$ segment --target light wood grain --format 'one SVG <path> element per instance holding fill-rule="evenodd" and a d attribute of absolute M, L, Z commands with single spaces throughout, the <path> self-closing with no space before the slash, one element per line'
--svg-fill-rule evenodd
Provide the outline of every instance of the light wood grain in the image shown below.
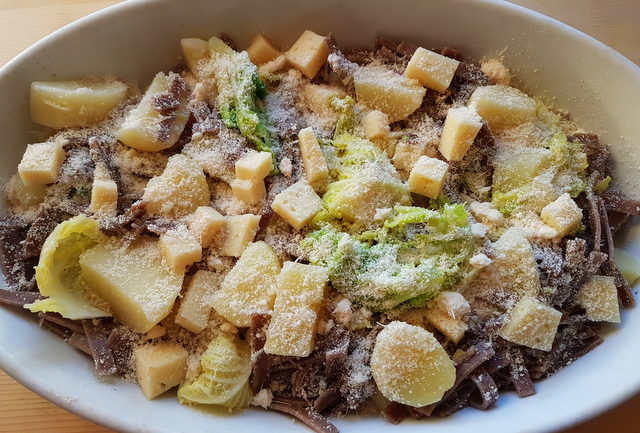
<path fill-rule="evenodd" d="M 640 0 L 516 0 L 514 2 L 556 18 L 593 36 L 622 53 L 634 62 L 640 64 Z M 0 65 L 5 63 L 28 46 L 54 30 L 76 19 L 102 8 L 118 2 L 113 0 L 0 0 Z M 22 386 L 0 371 L 0 433 L 99 433 L 111 431 L 74 415 L 46 401 Z M 640 430 L 640 396 L 632 399 L 607 413 L 578 427 L 568 430 L 563 433 L 632 433 Z"/>

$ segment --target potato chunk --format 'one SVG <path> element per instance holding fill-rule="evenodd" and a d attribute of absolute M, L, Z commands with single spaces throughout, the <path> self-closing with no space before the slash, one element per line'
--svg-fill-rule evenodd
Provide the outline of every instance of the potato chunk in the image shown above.
<path fill-rule="evenodd" d="M 224 256 L 240 257 L 248 244 L 253 241 L 258 229 L 258 225 L 260 220 L 260 216 L 251 214 L 228 216 L 225 219 L 225 223 L 221 231 L 219 241 L 217 245 L 217 251 L 219 255 Z"/>
<path fill-rule="evenodd" d="M 117 239 L 101 243 L 83 253 L 79 261 L 84 279 L 98 294 L 108 302 L 114 317 L 135 332 L 146 333 L 168 315 L 182 286 L 183 273 L 174 272 L 163 266 L 158 241 L 148 238 L 143 238 L 126 248 Z"/>
<path fill-rule="evenodd" d="M 277 279 L 277 289 L 273 315 L 268 330 L 264 349 L 266 353 L 287 356 L 308 356 L 314 349 L 317 317 L 319 309 L 326 294 L 329 279 L 327 270 L 323 267 L 290 262 L 285 262 Z"/>
<path fill-rule="evenodd" d="M 176 272 L 184 272 L 185 268 L 201 260 L 202 254 L 202 248 L 199 241 L 195 237 L 186 227 L 181 225 L 160 235 L 159 244 L 160 250 L 163 257 L 166 261 L 169 267 Z"/>
<path fill-rule="evenodd" d="M 54 183 L 57 179 L 59 170 L 65 158 L 65 153 L 60 143 L 56 142 L 46 142 L 28 145 L 18 166 L 18 173 L 25 186 L 32 186 L 49 184 Z"/>
<path fill-rule="evenodd" d="M 147 399 L 151 400 L 168 390 L 180 384 L 186 375 L 188 353 L 182 346 L 177 343 L 172 343 L 165 342 L 157 344 L 141 346 L 134 348 L 133 355 L 136 368 L 137 381 L 142 391 Z"/>
<path fill-rule="evenodd" d="M 181 48 L 185 62 L 190 71 L 197 77 L 199 73 L 197 69 L 197 65 L 199 61 L 208 57 L 209 55 L 209 45 L 207 41 L 197 38 L 183 38 L 181 41 Z"/>
<path fill-rule="evenodd" d="M 498 281 L 502 282 L 502 288 L 511 291 L 520 297 L 525 296 L 537 296 L 540 290 L 540 275 L 533 254 L 533 250 L 530 243 L 521 233 L 518 229 L 512 228 L 504 233 L 492 246 L 497 253 L 490 268 L 496 277 Z"/>
<path fill-rule="evenodd" d="M 379 110 L 387 114 L 391 123 L 406 118 L 416 110 L 421 104 L 426 91 L 417 81 L 407 78 L 381 66 L 365 66 L 359 68 L 354 75 L 354 82 L 357 99 L 361 103 L 372 109 Z"/>
<path fill-rule="evenodd" d="M 420 84 L 426 87 L 442 93 L 448 88 L 452 80 L 460 62 L 454 59 L 449 58 L 429 50 L 419 47 L 414 53 L 406 67 L 405 74 L 406 77 L 418 80 Z"/>
<path fill-rule="evenodd" d="M 275 197 L 271 205 L 274 211 L 287 221 L 290 225 L 299 230 L 309 223 L 318 212 L 323 209 L 322 201 L 309 184 L 304 181 L 298 181 L 281 192 Z"/>
<path fill-rule="evenodd" d="M 249 152 L 235 163 L 235 170 L 236 176 L 240 179 L 244 179 L 251 180 L 255 179 L 262 180 L 270 174 L 273 163 L 272 154 L 268 152 Z"/>
<path fill-rule="evenodd" d="M 252 313 L 267 312 L 274 306 L 276 278 L 280 270 L 280 263 L 272 248 L 264 242 L 260 241 L 248 245 L 236 264 L 226 276 L 222 282 L 221 289 L 212 295 L 212 306 L 219 314 L 236 326 L 247 327 L 251 325 L 251 317 Z"/>
<path fill-rule="evenodd" d="M 507 321 L 500 330 L 498 334 L 503 338 L 514 343 L 540 350 L 549 351 L 552 347 L 562 313 L 530 296 L 523 296 L 510 313 Z"/>
<path fill-rule="evenodd" d="M 94 213 L 107 216 L 115 216 L 117 212 L 118 189 L 116 182 L 112 179 L 106 166 L 104 163 L 97 163 L 94 173 L 94 178 L 92 186 L 90 207 L 88 208 Z"/>
<path fill-rule="evenodd" d="M 298 136 L 298 141 L 306 173 L 307 180 L 310 184 L 322 189 L 322 186 L 326 185 L 329 173 L 326 161 L 312 127 L 308 127 L 299 131 Z"/>
<path fill-rule="evenodd" d="M 215 273 L 203 270 L 199 270 L 192 277 L 187 287 L 186 292 L 182 298 L 178 311 L 175 318 L 175 323 L 194 333 L 200 333 L 205 329 L 208 323 L 211 309 L 211 297 L 218 288 L 219 278 Z"/>
<path fill-rule="evenodd" d="M 130 111 L 116 134 L 116 138 L 126 145 L 141 151 L 156 152 L 173 146 L 177 141 L 183 131 L 189 116 L 187 104 L 188 92 L 187 84 L 179 75 L 172 72 L 167 74 L 159 72 L 147 89 L 140 103 Z"/>
<path fill-rule="evenodd" d="M 311 80 L 326 61 L 330 52 L 325 37 L 308 30 L 306 30 L 285 54 L 288 61 L 291 64 Z"/>
<path fill-rule="evenodd" d="M 575 229 L 580 223 L 582 219 L 582 211 L 568 193 L 564 193 L 553 202 L 545 206 L 542 210 L 540 215 L 543 222 L 555 229 L 560 237 L 564 237 Z"/>
<path fill-rule="evenodd" d="M 448 110 L 442 132 L 438 149 L 443 156 L 449 161 L 458 161 L 462 160 L 474 141 L 482 126 L 482 120 L 476 112 L 467 107 L 462 107 L 458 108 L 452 108 Z"/>
<path fill-rule="evenodd" d="M 410 191 L 434 199 L 440 195 L 450 166 L 445 162 L 435 158 L 431 158 L 427 156 L 421 156 L 412 169 L 409 176 L 408 184 Z"/>
<path fill-rule="evenodd" d="M 198 207 L 208 205 L 210 201 L 210 195 L 208 183 L 201 167 L 190 158 L 182 154 L 177 154 L 170 157 L 162 174 L 149 180 L 143 195 L 143 201 L 147 203 L 145 210 L 150 213 L 175 218 L 180 218 L 194 212 Z"/>
<path fill-rule="evenodd" d="M 277 58 L 281 53 L 261 34 L 257 34 L 252 40 L 246 49 L 250 59 L 255 65 L 261 65 Z"/>
<path fill-rule="evenodd" d="M 524 93 L 519 90 L 512 87 L 501 85 L 494 85 L 490 86 L 481 86 L 476 89 L 468 101 L 467 105 L 475 109 L 480 116 L 487 122 L 492 129 L 498 129 L 511 126 L 531 120 L 535 117 L 535 101 Z"/>
<path fill-rule="evenodd" d="M 207 206 L 199 206 L 192 215 L 190 220 L 189 227 L 194 236 L 199 240 L 202 247 L 205 248 L 211 246 L 216 236 L 224 226 L 225 222 L 225 218 L 217 211 L 211 207 Z"/>
<path fill-rule="evenodd" d="M 616 323 L 620 323 L 620 315 L 617 290 L 614 277 L 604 276 L 593 276 L 585 283 L 576 296 L 576 300 L 578 304 L 585 308 L 588 320 Z"/>
<path fill-rule="evenodd" d="M 48 82 L 36 81 L 31 84 L 30 105 L 32 120 L 36 123 L 56 129 L 71 127 L 83 127 L 92 125 L 106 119 L 111 111 L 126 99 L 128 91 L 128 87 L 120 81 L 56 81 Z"/>
<path fill-rule="evenodd" d="M 373 377 L 379 390 L 389 400 L 415 407 L 421 407 L 441 400 L 445 392 L 453 386 L 456 376 L 456 370 L 453 362 L 440 344 L 431 333 L 422 328 L 398 321 L 394 321 L 385 326 L 377 336 L 370 362 Z"/>

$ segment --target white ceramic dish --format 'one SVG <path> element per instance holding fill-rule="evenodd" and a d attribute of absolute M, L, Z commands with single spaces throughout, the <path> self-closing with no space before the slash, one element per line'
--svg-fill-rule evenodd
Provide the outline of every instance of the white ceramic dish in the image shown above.
<path fill-rule="evenodd" d="M 14 172 L 26 144 L 34 141 L 34 125 L 30 123 L 28 112 L 28 91 L 31 80 L 76 78 L 111 73 L 146 85 L 157 71 L 179 64 L 179 38 L 229 32 L 242 47 L 255 32 L 262 31 L 285 47 L 307 27 L 320 33 L 333 32 L 342 46 L 371 46 L 376 35 L 382 34 L 399 39 L 406 38 L 431 48 L 446 45 L 461 48 L 466 55 L 476 58 L 501 52 L 525 89 L 569 110 L 587 130 L 598 133 L 615 151 L 618 183 L 638 199 L 640 190 L 634 190 L 629 180 L 640 177 L 640 151 L 630 144 L 640 142 L 640 124 L 637 120 L 637 105 L 640 100 L 640 69 L 623 57 L 590 37 L 546 17 L 502 1 L 456 0 L 369 0 L 300 2 L 292 0 L 262 2 L 247 0 L 153 0 L 133 0 L 111 7 L 69 25 L 29 48 L 0 71 L 0 128 L 3 138 L 0 177 L 5 179 Z M 304 432 L 308 429 L 280 415 L 251 409 L 238 416 L 216 416 L 181 407 L 172 395 L 148 402 L 134 385 L 98 381 L 87 358 L 29 320 L 26 313 L 0 308 L 0 368 L 42 396 L 82 416 L 124 432 L 250 432 L 255 430 Z M 623 325 L 610 329 L 604 345 L 537 386 L 538 394 L 525 400 L 505 393 L 495 409 L 483 412 L 468 409 L 445 420 L 426 420 L 391 426 L 375 417 L 336 420 L 337 426 L 348 432 L 383 431 L 409 433 L 437 427 L 439 433 L 486 432 L 503 433 L 546 432 L 572 425 L 600 413 L 640 390 L 640 371 L 631 361 L 640 358 L 640 344 L 636 330 L 640 328 L 640 311 L 630 310 L 623 312 Z M 618 244 L 640 257 L 640 227 L 637 223 Z"/>

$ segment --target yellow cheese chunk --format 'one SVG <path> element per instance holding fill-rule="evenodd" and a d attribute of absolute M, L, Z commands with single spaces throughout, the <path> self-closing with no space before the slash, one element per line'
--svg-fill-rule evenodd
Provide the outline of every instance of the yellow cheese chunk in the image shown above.
<path fill-rule="evenodd" d="M 452 58 L 446 57 L 432 51 L 419 47 L 414 53 L 406 67 L 405 74 L 406 77 L 418 80 L 420 84 L 426 87 L 442 93 L 448 88 L 452 80 L 460 62 Z"/>
<path fill-rule="evenodd" d="M 199 240 L 202 247 L 205 248 L 210 247 L 217 235 L 221 230 L 225 223 L 225 217 L 221 215 L 218 211 L 209 206 L 199 206 L 191 216 L 189 228 L 195 237 Z"/>
<path fill-rule="evenodd" d="M 264 350 L 266 353 L 285 356 L 307 357 L 314 349 L 317 318 L 317 313 L 309 307 L 302 305 L 296 305 L 282 310 L 276 310 L 273 314 L 266 335 L 266 339 Z"/>
<path fill-rule="evenodd" d="M 460 293 L 455 292 L 443 291 L 433 300 L 428 303 L 425 313 L 425 318 L 439 331 L 455 344 L 459 343 L 468 328 L 465 318 L 470 312 L 470 305 Z"/>
<path fill-rule="evenodd" d="M 456 373 L 455 365 L 444 349 L 431 333 L 422 328 L 398 321 L 394 321 L 385 326 L 377 336 L 370 362 L 373 377 L 380 392 L 389 400 L 415 407 L 420 407 L 440 401 L 446 391 L 452 387 L 455 381 Z"/>
<path fill-rule="evenodd" d="M 261 34 L 257 34 L 246 49 L 250 59 L 255 65 L 261 65 L 277 58 L 281 53 Z"/>
<path fill-rule="evenodd" d="M 133 355 L 136 371 L 137 381 L 146 398 L 150 400 L 162 394 L 166 391 L 180 384 L 186 375 L 188 353 L 182 346 L 177 343 L 162 342 L 157 344 L 141 346 L 134 348 Z"/>
<path fill-rule="evenodd" d="M 305 75 L 307 78 L 312 79 L 317 73 L 319 69 L 323 66 L 327 59 L 330 51 L 327 43 L 325 37 L 308 30 L 306 30 L 286 53 L 285 55 L 289 63 Z"/>
<path fill-rule="evenodd" d="M 107 301 L 115 318 L 135 332 L 146 333 L 168 315 L 182 286 L 183 273 L 171 271 L 163 266 L 158 242 L 149 238 L 143 238 L 126 248 L 117 240 L 101 243 L 80 255 L 80 264 L 83 278 L 99 295 Z"/>
<path fill-rule="evenodd" d="M 181 225 L 160 235 L 159 244 L 160 250 L 163 257 L 166 261 L 168 266 L 176 272 L 184 272 L 185 268 L 201 260 L 202 256 L 202 248 L 200 243 L 190 231 L 186 227 Z"/>
<path fill-rule="evenodd" d="M 181 41 L 181 46 L 183 57 L 188 68 L 195 76 L 199 76 L 199 72 L 197 68 L 197 63 L 209 56 L 209 45 L 207 41 L 197 38 L 183 38 Z"/>
<path fill-rule="evenodd" d="M 517 344 L 548 352 L 552 347 L 562 313 L 530 296 L 523 296 L 511 311 L 508 319 L 498 333 L 504 339 Z"/>
<path fill-rule="evenodd" d="M 275 296 L 276 278 L 280 270 L 280 263 L 272 248 L 264 242 L 260 241 L 248 245 L 236 264 L 226 276 L 221 285 L 221 289 L 212 295 L 212 306 L 217 312 L 235 326 L 244 327 L 250 326 L 252 313 L 268 313 L 273 306 Z"/>
<path fill-rule="evenodd" d="M 235 179 L 230 184 L 234 196 L 238 199 L 250 205 L 256 204 L 263 200 L 266 196 L 265 182 L 261 179 Z"/>
<path fill-rule="evenodd" d="M 449 167 L 447 163 L 443 161 L 425 156 L 421 156 L 412 169 L 409 176 L 408 185 L 411 192 L 419 194 L 434 199 L 439 196 L 444 184 Z"/>
<path fill-rule="evenodd" d="M 126 145 L 141 151 L 156 152 L 173 146 L 178 140 L 183 131 L 189 116 L 189 111 L 187 105 L 189 93 L 186 82 L 178 75 L 172 72 L 167 74 L 160 72 L 155 77 L 147 89 L 140 103 L 128 113 L 120 128 L 116 133 L 116 138 Z"/>
<path fill-rule="evenodd" d="M 118 191 L 116 182 L 111 177 L 104 163 L 97 163 L 94 173 L 94 178 L 92 186 L 90 207 L 89 208 L 93 213 L 109 216 L 115 216 L 117 212 Z"/>
<path fill-rule="evenodd" d="M 329 279 L 327 270 L 323 267 L 292 262 L 285 262 L 277 279 L 277 290 L 273 316 L 268 329 L 264 349 L 266 353 L 287 356 L 308 356 L 314 348 L 318 311 L 326 295 Z"/>
<path fill-rule="evenodd" d="M 449 109 L 446 117 L 441 136 L 439 146 L 440 153 L 449 161 L 457 161 L 462 160 L 474 141 L 482 126 L 482 120 L 475 111 L 467 107 Z"/>
<path fill-rule="evenodd" d="M 194 333 L 200 333 L 205 329 L 208 323 L 211 309 L 211 297 L 218 288 L 219 278 L 215 273 L 203 270 L 199 270 L 192 277 L 183 296 L 177 313 L 175 319 L 175 323 Z"/>
<path fill-rule="evenodd" d="M 554 201 L 543 208 L 540 215 L 543 222 L 557 231 L 560 237 L 564 237 L 575 229 L 580 223 L 582 219 L 582 211 L 568 193 L 564 193 Z"/>
<path fill-rule="evenodd" d="M 407 117 L 420 107 L 426 91 L 417 81 L 407 78 L 381 66 L 365 66 L 359 68 L 354 75 L 354 82 L 357 100 L 371 109 L 379 110 L 387 114 L 391 123 Z"/>
<path fill-rule="evenodd" d="M 275 197 L 271 205 L 274 211 L 283 218 L 291 225 L 298 230 L 299 230 L 309 223 L 318 212 L 323 209 L 322 200 L 308 183 L 304 181 L 298 181 L 281 192 Z"/>
<path fill-rule="evenodd" d="M 118 81 L 60 81 L 46 82 L 36 81 L 31 84 L 30 103 L 31 117 L 34 122 L 42 125 L 57 129 L 69 127 L 83 127 L 90 126 L 107 118 L 110 112 L 126 99 L 128 91 L 127 85 Z"/>
<path fill-rule="evenodd" d="M 382 140 L 388 138 L 390 132 L 389 119 L 387 115 L 381 111 L 377 110 L 373 110 L 366 115 L 363 120 L 365 135 L 366 138 L 371 141 Z"/>
<path fill-rule="evenodd" d="M 512 87 L 501 85 L 492 85 L 490 86 L 480 86 L 474 91 L 467 103 L 468 106 L 475 109 L 480 116 L 487 122 L 492 129 L 498 129 L 515 125 L 534 119 L 536 110 L 534 100 L 519 90 Z"/>
<path fill-rule="evenodd" d="M 586 310 L 586 315 L 589 320 L 603 322 L 620 323 L 620 315 L 617 290 L 614 277 L 604 276 L 592 276 L 583 286 L 579 291 L 576 297 L 576 302 Z"/>
<path fill-rule="evenodd" d="M 268 152 L 249 152 L 235 163 L 235 171 L 237 178 L 251 180 L 262 180 L 270 174 L 273 162 L 272 155 Z"/>
<path fill-rule="evenodd" d="M 57 179 L 59 170 L 65 158 L 65 153 L 59 142 L 46 142 L 28 145 L 18 166 L 18 173 L 25 186 L 32 186 L 49 184 L 54 183 Z"/>
<path fill-rule="evenodd" d="M 147 203 L 145 210 L 149 213 L 175 218 L 179 218 L 194 212 L 198 207 L 208 205 L 210 201 L 210 194 L 207 180 L 200 166 L 190 158 L 182 154 L 177 154 L 169 158 L 163 174 L 150 179 L 143 194 L 143 201 Z"/>
<path fill-rule="evenodd" d="M 329 278 L 327 269 L 323 267 L 293 262 L 285 262 L 277 279 L 277 295 L 275 309 L 286 309 L 293 305 L 305 305 L 317 312 L 327 292 Z"/>
<path fill-rule="evenodd" d="M 14 207 L 25 209 L 39 204 L 44 200 L 46 192 L 45 184 L 25 185 L 18 173 L 15 173 L 10 179 L 5 188 L 8 199 Z"/>
<path fill-rule="evenodd" d="M 308 184 L 321 186 L 327 183 L 329 173 L 326 161 L 312 127 L 308 127 L 299 131 L 298 138 L 299 145 L 306 173 Z"/>
<path fill-rule="evenodd" d="M 252 242 L 257 232 L 260 216 L 251 214 L 228 216 L 225 219 L 225 223 L 220 233 L 220 237 L 217 246 L 218 255 L 225 256 L 240 257 L 243 253 L 247 245 Z"/>
<path fill-rule="evenodd" d="M 496 254 L 490 267 L 490 272 L 494 274 L 497 281 L 501 282 L 501 288 L 515 294 L 519 297 L 527 296 L 536 297 L 540 290 L 540 277 L 539 273 L 531 245 L 518 229 L 512 228 L 501 235 L 501 236 L 493 245 Z"/>

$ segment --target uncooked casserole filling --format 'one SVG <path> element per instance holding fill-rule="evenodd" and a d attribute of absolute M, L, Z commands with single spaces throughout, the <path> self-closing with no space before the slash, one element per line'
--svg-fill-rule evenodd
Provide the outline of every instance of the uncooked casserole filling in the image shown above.
<path fill-rule="evenodd" d="M 228 36 L 181 39 L 182 63 L 172 71 L 158 72 L 145 90 L 113 77 L 31 83 L 30 108 L 41 139 L 27 145 L 16 173 L 5 185 L 8 214 L 0 223 L 0 239 L 7 288 L 0 290 L 0 303 L 34 312 L 41 325 L 93 359 L 99 376 L 117 375 L 137 384 L 149 400 L 175 388 L 180 403 L 194 406 L 211 405 L 238 411 L 253 405 L 290 414 L 320 432 L 338 431 L 325 417 L 379 412 L 393 424 L 406 418 L 443 417 L 469 406 L 482 410 L 494 406 L 501 392 L 514 390 L 521 398 L 535 394 L 534 382 L 549 376 L 601 344 L 600 325 L 620 322 L 620 308 L 634 305 L 631 287 L 640 275 L 637 263 L 625 252 L 614 248 L 613 236 L 631 215 L 640 215 L 640 204 L 612 189 L 608 147 L 572 121 L 569 114 L 532 97 L 511 84 L 512 73 L 498 57 L 473 62 L 451 47 L 436 51 L 379 37 L 373 49 L 341 50 L 333 37 L 305 31 L 287 51 L 280 51 L 260 34 L 241 52 Z"/>

